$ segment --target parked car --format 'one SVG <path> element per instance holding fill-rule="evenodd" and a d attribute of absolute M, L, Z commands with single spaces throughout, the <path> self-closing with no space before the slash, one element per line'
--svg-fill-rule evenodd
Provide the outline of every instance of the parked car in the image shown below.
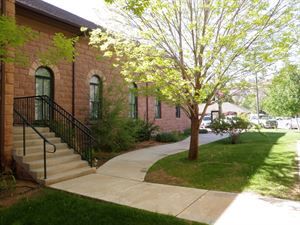
<path fill-rule="evenodd" d="M 211 120 L 211 116 L 204 116 L 202 120 L 202 122 L 200 126 L 200 128 L 208 128 L 210 125 L 212 121 Z"/>
<path fill-rule="evenodd" d="M 263 128 L 271 129 L 273 129 L 277 128 L 278 125 L 277 120 L 271 117 L 267 116 L 262 116 L 261 118 L 260 116 L 259 123 Z"/>
<path fill-rule="evenodd" d="M 293 118 L 290 120 L 289 129 L 299 129 L 300 125 L 300 118 Z"/>
<path fill-rule="evenodd" d="M 250 117 L 250 122 L 256 124 L 257 124 L 263 127 L 264 128 L 270 129 L 274 129 L 278 127 L 278 123 L 276 119 L 269 116 L 265 114 L 259 114 L 259 119 L 257 115 L 253 114 Z"/>

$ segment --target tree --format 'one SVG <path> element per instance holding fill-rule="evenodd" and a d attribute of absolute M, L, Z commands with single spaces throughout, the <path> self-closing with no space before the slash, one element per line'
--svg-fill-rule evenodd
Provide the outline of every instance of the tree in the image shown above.
<path fill-rule="evenodd" d="M 144 93 L 157 95 L 161 100 L 173 104 L 180 105 L 191 121 L 191 138 L 188 158 L 193 160 L 198 158 L 198 132 L 200 124 L 208 106 L 213 103 L 215 95 L 220 91 L 225 92 L 230 86 L 244 80 L 250 68 L 254 67 L 253 57 L 257 66 L 264 63 L 271 63 L 285 56 L 290 45 L 293 40 L 289 27 L 293 16 L 293 0 L 288 1 L 278 0 L 271 3 L 266 0 L 166 0 L 147 1 L 147 7 L 139 14 L 126 9 L 128 1 L 119 0 L 112 6 L 122 19 L 118 18 L 131 34 L 137 34 L 129 39 L 120 34 L 112 33 L 107 31 L 95 30 L 91 32 L 90 44 L 100 49 L 101 57 L 113 57 L 115 61 L 115 66 L 120 68 L 121 72 L 127 82 L 135 82 L 139 84 L 150 83 Z M 205 102 L 204 110 L 200 113 L 198 105 Z M 144 89 L 145 85 L 138 85 Z"/>
<path fill-rule="evenodd" d="M 275 116 L 284 116 L 291 117 L 296 116 L 300 114 L 300 72 L 299 68 L 295 65 L 286 65 L 279 73 L 278 75 L 274 77 L 267 93 L 267 96 L 264 101 L 264 105 L 268 113 Z"/>
<path fill-rule="evenodd" d="M 15 63 L 23 65 L 27 65 L 28 58 L 25 54 L 22 48 L 28 42 L 36 40 L 40 35 L 29 27 L 17 25 L 14 19 L 10 17 L 4 16 L 0 16 L 0 60 L 9 63 Z M 62 33 L 55 33 L 52 40 L 52 45 L 48 49 L 44 51 L 36 52 L 36 55 L 38 55 L 40 60 L 43 65 L 53 65 L 58 63 L 63 60 L 69 61 L 69 62 L 73 61 L 75 53 L 74 43 L 78 41 L 78 37 L 74 38 L 69 38 L 65 37 Z M 14 49 L 14 54 L 11 54 L 11 49 Z"/>
<path fill-rule="evenodd" d="M 130 11 L 137 15 L 141 15 L 147 7 L 148 7 L 151 0 L 127 0 L 129 1 L 125 1 L 123 5 L 123 9 Z M 105 0 L 105 2 L 111 4 L 117 2 L 117 0 Z"/>

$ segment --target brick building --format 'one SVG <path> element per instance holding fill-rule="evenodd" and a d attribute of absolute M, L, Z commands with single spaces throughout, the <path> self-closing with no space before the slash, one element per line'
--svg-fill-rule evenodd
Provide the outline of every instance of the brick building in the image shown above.
<path fill-rule="evenodd" d="M 80 27 L 85 26 L 92 29 L 98 26 L 93 23 L 42 1 L 34 0 L 1 0 L 1 14 L 16 18 L 17 24 L 29 27 L 39 33 L 39 38 L 29 43 L 24 46 L 24 52 L 29 55 L 29 65 L 25 67 L 1 62 L 1 142 L 1 161 L 2 165 L 10 165 L 12 161 L 13 143 L 13 108 L 14 98 L 19 97 L 42 95 L 47 95 L 52 98 L 55 102 L 80 121 L 84 123 L 93 117 L 97 118 L 98 110 L 97 91 L 106 86 L 110 85 L 117 80 L 122 82 L 118 70 L 113 68 L 111 60 L 101 61 L 96 60 L 96 51 L 88 46 L 88 39 L 80 34 Z M 162 131 L 182 130 L 189 127 L 189 119 L 181 112 L 179 107 L 172 106 L 159 102 L 154 97 L 129 96 L 130 111 L 129 116 L 136 117 L 151 121 L 160 126 Z M 62 62 L 57 65 L 45 67 L 40 64 L 36 52 L 40 50 L 48 48 L 51 44 L 51 40 L 54 34 L 60 32 L 64 34 L 68 37 L 80 36 L 79 41 L 74 45 L 78 55 L 73 63 L 66 62 Z M 35 118 L 39 118 L 39 106 L 35 105 Z"/>

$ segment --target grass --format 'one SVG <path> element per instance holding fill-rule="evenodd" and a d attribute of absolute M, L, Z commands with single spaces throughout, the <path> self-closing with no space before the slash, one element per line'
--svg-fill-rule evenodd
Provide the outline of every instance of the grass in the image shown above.
<path fill-rule="evenodd" d="M 199 223 L 195 223 L 186 221 L 170 216 L 158 214 L 109 203 L 82 197 L 54 190 L 44 189 L 39 195 L 33 198 L 24 200 L 8 208 L 0 210 L 0 224 L 11 225 L 76 225 L 152 225 L 189 225 L 187 224 L 202 225 Z"/>
<path fill-rule="evenodd" d="M 247 191 L 259 193 L 263 195 L 295 200 L 300 200 L 298 168 L 296 160 L 296 140 L 300 138 L 300 134 L 295 132 L 288 132 L 286 133 L 273 131 L 261 134 L 254 132 L 242 134 L 240 144 L 232 145 L 224 140 L 201 146 L 199 150 L 199 159 L 195 161 L 191 161 L 187 160 L 187 153 L 185 152 L 170 156 L 159 161 L 154 165 L 150 169 L 146 177 L 146 181 L 158 183 L 165 183 L 191 187 L 230 192 L 238 192 Z"/>

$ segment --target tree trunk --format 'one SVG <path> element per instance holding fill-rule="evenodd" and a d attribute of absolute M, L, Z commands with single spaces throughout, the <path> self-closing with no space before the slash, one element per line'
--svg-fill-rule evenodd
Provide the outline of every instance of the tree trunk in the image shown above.
<path fill-rule="evenodd" d="M 191 118 L 191 133 L 190 144 L 188 158 L 190 160 L 196 160 L 198 157 L 198 153 L 199 133 L 200 120 L 197 118 Z"/>

